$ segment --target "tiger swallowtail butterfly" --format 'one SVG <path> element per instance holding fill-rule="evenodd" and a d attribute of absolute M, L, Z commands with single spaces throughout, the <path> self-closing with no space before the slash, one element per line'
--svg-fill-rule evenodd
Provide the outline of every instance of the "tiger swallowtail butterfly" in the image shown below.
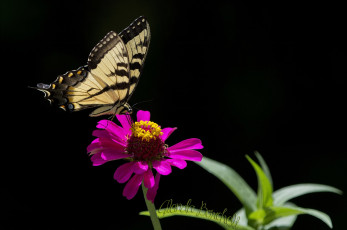
<path fill-rule="evenodd" d="M 95 108 L 90 114 L 91 117 L 103 115 L 110 115 L 131 113 L 132 109 L 128 102 L 136 87 L 141 73 L 150 43 L 150 28 L 146 19 L 142 15 L 133 22 L 119 34 L 111 31 L 94 47 L 89 55 L 87 65 L 80 67 L 75 70 L 69 71 L 62 75 L 58 76 L 56 80 L 50 84 L 38 83 L 36 89 L 45 93 L 45 97 L 50 103 L 68 111 L 77 111 L 90 108 Z"/>

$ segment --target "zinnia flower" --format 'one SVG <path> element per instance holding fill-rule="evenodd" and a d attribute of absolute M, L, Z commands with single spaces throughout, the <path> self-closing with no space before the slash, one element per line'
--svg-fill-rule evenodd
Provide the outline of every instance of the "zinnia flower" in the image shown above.
<path fill-rule="evenodd" d="M 87 148 L 88 153 L 90 154 L 93 165 L 97 166 L 113 160 L 124 159 L 130 161 L 117 168 L 114 174 L 114 179 L 120 183 L 124 183 L 128 181 L 123 191 L 123 195 L 128 199 L 132 199 L 136 194 L 143 181 L 145 187 L 148 188 L 147 199 L 153 202 L 159 185 L 160 175 L 168 175 L 172 172 L 171 165 L 181 169 L 185 168 L 187 164 L 186 160 L 195 161 L 201 161 L 203 157 L 201 153 L 192 149 L 202 149 L 201 139 L 193 138 L 184 140 L 170 147 L 165 142 L 176 128 L 166 128 L 162 129 L 159 125 L 150 120 L 150 112 L 140 110 L 137 114 L 137 122 L 130 125 L 126 115 L 116 115 L 122 127 L 109 120 L 103 120 L 99 121 L 97 126 L 98 130 L 93 130 L 93 136 L 97 137 Z M 153 175 L 152 169 L 156 170 L 156 176 Z"/>

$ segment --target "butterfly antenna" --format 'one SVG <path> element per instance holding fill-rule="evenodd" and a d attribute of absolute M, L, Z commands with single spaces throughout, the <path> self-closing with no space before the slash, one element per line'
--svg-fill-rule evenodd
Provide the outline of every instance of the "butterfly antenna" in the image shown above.
<path fill-rule="evenodd" d="M 131 107 L 133 108 L 134 112 L 137 111 L 142 110 L 139 108 L 135 106 L 138 105 L 142 103 L 152 102 L 154 100 L 145 100 L 147 101 L 143 101 L 133 104 Z"/>
<path fill-rule="evenodd" d="M 132 104 L 132 107 L 138 109 L 136 110 L 140 110 L 135 106 L 143 103 L 151 102 L 154 100 L 145 100 L 147 101 L 142 101 L 134 104 L 133 106 Z"/>

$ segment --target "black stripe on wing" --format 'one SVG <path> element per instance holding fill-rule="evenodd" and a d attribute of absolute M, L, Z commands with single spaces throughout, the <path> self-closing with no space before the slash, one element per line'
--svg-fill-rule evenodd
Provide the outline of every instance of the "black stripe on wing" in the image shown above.
<path fill-rule="evenodd" d="M 129 68 L 130 72 L 129 91 L 128 100 L 133 92 L 139 80 L 144 64 L 145 59 L 147 54 L 150 42 L 150 28 L 148 23 L 144 16 L 140 16 L 126 28 L 121 32 L 119 34 L 125 45 L 127 49 L 129 58 Z"/>
<path fill-rule="evenodd" d="M 118 35 L 115 32 L 111 31 L 92 49 L 92 50 L 89 55 L 87 65 L 88 63 L 89 68 L 93 69 L 97 68 L 97 66 L 106 54 L 112 49 L 119 43 Z M 121 66 L 122 65 L 127 65 L 123 63 L 118 63 L 117 65 Z M 122 56 L 127 56 L 127 53 L 123 52 Z"/>
<path fill-rule="evenodd" d="M 92 94 L 84 99 L 84 100 L 94 97 L 98 95 L 100 95 L 110 90 L 120 90 L 127 89 L 129 87 L 129 83 L 125 82 L 121 82 L 123 83 L 116 83 L 112 85 L 109 85 L 105 87 L 101 90 L 94 94 Z"/>

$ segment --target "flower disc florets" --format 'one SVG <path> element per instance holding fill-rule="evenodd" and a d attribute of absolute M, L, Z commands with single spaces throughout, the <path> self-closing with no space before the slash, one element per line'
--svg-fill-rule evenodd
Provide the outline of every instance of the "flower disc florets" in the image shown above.
<path fill-rule="evenodd" d="M 142 161 L 151 162 L 156 160 L 160 160 L 162 158 L 167 155 L 166 145 L 160 137 L 163 133 L 161 131 L 161 127 L 157 124 L 151 121 L 142 121 L 133 123 L 131 129 L 132 133 L 130 137 L 128 138 L 127 143 L 126 152 L 132 156 L 133 160 L 138 161 Z"/>

